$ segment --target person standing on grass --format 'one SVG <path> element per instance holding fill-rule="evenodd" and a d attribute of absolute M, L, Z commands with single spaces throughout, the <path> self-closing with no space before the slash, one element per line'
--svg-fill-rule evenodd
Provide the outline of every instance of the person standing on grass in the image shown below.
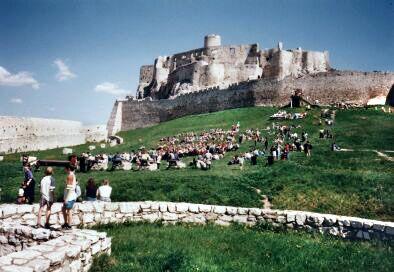
<path fill-rule="evenodd" d="M 67 172 L 67 177 L 65 183 L 64 200 L 64 204 L 62 209 L 64 220 L 64 224 L 61 226 L 66 229 L 70 229 L 71 228 L 72 220 L 72 209 L 77 197 L 76 192 L 76 177 L 74 173 L 74 167 L 70 165 L 69 165 L 65 167 L 66 174 Z"/>
<path fill-rule="evenodd" d="M 31 169 L 31 165 L 28 163 L 27 162 L 24 166 L 24 180 L 25 186 L 24 191 L 25 197 L 27 200 L 29 204 L 33 204 L 34 200 L 35 190 L 35 180 Z"/>
<path fill-rule="evenodd" d="M 310 157 L 311 156 L 311 152 L 312 146 L 308 140 L 304 145 L 304 151 L 306 155 L 306 156 Z"/>
<path fill-rule="evenodd" d="M 41 219 L 42 211 L 46 205 L 47 208 L 46 213 L 46 219 L 45 228 L 49 229 L 50 227 L 49 221 L 51 214 L 51 207 L 54 201 L 55 180 L 53 176 L 53 171 L 52 167 L 48 167 L 45 172 L 45 177 L 42 178 L 40 185 L 40 190 L 41 194 L 40 205 L 38 213 L 37 224 L 38 227 L 42 227 L 41 223 Z"/>

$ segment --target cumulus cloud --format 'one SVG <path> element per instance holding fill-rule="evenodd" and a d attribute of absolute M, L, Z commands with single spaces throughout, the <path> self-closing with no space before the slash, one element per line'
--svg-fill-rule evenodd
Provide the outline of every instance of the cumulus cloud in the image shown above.
<path fill-rule="evenodd" d="M 23 102 L 23 100 L 19 98 L 14 98 L 10 99 L 10 102 L 16 104 L 22 104 Z"/>
<path fill-rule="evenodd" d="M 124 95 L 130 93 L 130 92 L 131 91 L 120 88 L 117 84 L 109 82 L 104 82 L 100 84 L 99 84 L 95 87 L 95 91 L 97 92 L 101 92 L 110 94 L 115 95 L 119 95 L 117 96 Z"/>
<path fill-rule="evenodd" d="M 76 76 L 65 63 L 62 59 L 57 59 L 54 61 L 54 65 L 58 68 L 58 72 L 56 75 L 56 79 L 59 81 L 65 81 L 76 77 Z"/>
<path fill-rule="evenodd" d="M 39 89 L 39 84 L 36 79 L 34 79 L 31 73 L 24 71 L 19 72 L 15 74 L 13 74 L 7 71 L 4 67 L 0 66 L 0 85 L 7 86 L 30 86 L 34 89 Z"/>

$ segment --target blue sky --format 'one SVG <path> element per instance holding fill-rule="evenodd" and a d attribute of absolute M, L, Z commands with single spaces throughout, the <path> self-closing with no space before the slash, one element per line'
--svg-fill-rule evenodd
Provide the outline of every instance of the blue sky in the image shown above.
<path fill-rule="evenodd" d="M 192 0 L 81 1 L 0 0 L 0 115 L 30 116 L 78 120 L 88 124 L 97 123 L 106 123 L 116 97 L 128 92 L 134 95 L 138 82 L 139 66 L 152 63 L 157 56 L 170 54 L 202 46 L 204 34 L 216 33 L 222 35 L 222 44 L 259 43 L 262 48 L 272 48 L 281 40 L 286 49 L 300 47 L 311 50 L 329 50 L 331 65 L 336 68 L 369 71 L 377 70 L 394 71 L 394 5 L 392 0 L 358 1 L 311 0 L 265 1 L 242 0 L 238 1 Z"/>

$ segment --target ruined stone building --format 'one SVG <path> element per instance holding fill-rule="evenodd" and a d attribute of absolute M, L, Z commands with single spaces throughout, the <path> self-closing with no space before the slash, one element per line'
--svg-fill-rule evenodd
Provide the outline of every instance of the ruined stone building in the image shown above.
<path fill-rule="evenodd" d="M 276 48 L 266 49 L 260 48 L 258 44 L 236 45 L 222 45 L 220 35 L 207 35 L 204 40 L 204 47 L 168 56 L 159 56 L 152 65 L 141 66 L 139 83 L 136 94 L 136 98 L 129 96 L 125 99 L 116 101 L 107 125 L 109 135 L 120 131 L 153 125 L 160 122 L 191 114 L 210 112 L 239 107 L 256 106 L 281 106 L 288 103 L 291 96 L 296 88 L 302 89 L 303 96 L 307 100 L 321 104 L 343 103 L 366 104 L 370 99 L 386 97 L 394 81 L 394 73 L 372 72 L 338 71 L 330 68 L 328 52 L 306 51 L 300 48 L 288 50 L 284 50 L 281 42 Z"/>

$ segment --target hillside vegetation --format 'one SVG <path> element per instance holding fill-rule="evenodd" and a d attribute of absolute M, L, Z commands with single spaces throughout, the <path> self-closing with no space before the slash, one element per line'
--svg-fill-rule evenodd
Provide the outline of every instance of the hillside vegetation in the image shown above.
<path fill-rule="evenodd" d="M 187 225 L 169 226 L 162 227 L 154 224 L 132 224 L 128 225 L 103 226 L 98 229 L 107 232 L 112 238 L 112 256 L 102 256 L 94 261 L 91 271 L 99 272 L 154 271 L 208 271 L 212 272 L 227 271 L 348 271 L 390 271 L 394 269 L 392 248 L 388 245 L 369 242 L 351 242 L 323 236 L 291 232 L 284 232 L 260 231 L 260 227 L 246 228 L 241 226 L 221 227 L 209 225 L 191 227 Z"/>
<path fill-rule="evenodd" d="M 98 182 L 105 178 L 110 179 L 113 190 L 112 201 L 137 201 L 146 200 L 177 201 L 242 206 L 262 207 L 261 196 L 256 192 L 256 188 L 260 189 L 262 194 L 267 195 L 275 208 L 303 210 L 356 216 L 394 221 L 394 163 L 386 158 L 378 155 L 373 150 L 378 150 L 389 156 L 394 156 L 389 150 L 393 150 L 394 136 L 394 115 L 370 109 L 339 110 L 332 130 L 340 147 L 355 150 L 347 152 L 332 152 L 330 148 L 331 140 L 318 139 L 319 131 L 325 125 L 319 125 L 320 110 L 310 110 L 306 119 L 286 121 L 279 123 L 300 125 L 304 128 L 295 131 L 305 130 L 309 135 L 313 148 L 311 157 L 307 158 L 304 153 L 291 153 L 289 160 L 277 162 L 272 166 L 266 166 L 265 158 L 260 158 L 257 166 L 252 166 L 248 163 L 242 171 L 237 167 L 228 166 L 227 163 L 236 152 L 228 152 L 223 160 L 213 162 L 212 170 L 205 171 L 189 168 L 180 170 L 140 171 L 91 172 L 86 174 L 76 173 L 83 189 L 88 177 L 94 177 Z M 265 128 L 273 123 L 268 117 L 279 109 L 264 107 L 255 107 L 230 110 L 181 118 L 151 127 L 125 132 L 118 134 L 126 140 L 124 144 L 103 149 L 98 146 L 92 153 L 111 153 L 136 149 L 143 145 L 147 147 L 156 147 L 160 138 L 175 135 L 180 132 L 193 131 L 198 132 L 212 128 L 229 128 L 239 120 L 242 131 L 251 128 Z M 0 163 L 0 186 L 2 190 L 1 201 L 6 202 L 13 202 L 16 196 L 18 187 L 23 177 L 19 155 L 6 155 L 6 160 Z M 62 159 L 61 149 L 29 153 L 40 158 L 53 159 Z M 60 198 L 65 177 L 62 169 L 58 168 L 55 176 L 57 180 L 57 194 Z M 87 150 L 87 145 L 72 147 L 77 154 Z M 249 149 L 253 142 L 245 142 L 238 153 Z M 43 176 L 42 171 L 35 174 L 37 181 Z M 262 130 L 262 136 L 267 136 L 266 132 Z"/>

